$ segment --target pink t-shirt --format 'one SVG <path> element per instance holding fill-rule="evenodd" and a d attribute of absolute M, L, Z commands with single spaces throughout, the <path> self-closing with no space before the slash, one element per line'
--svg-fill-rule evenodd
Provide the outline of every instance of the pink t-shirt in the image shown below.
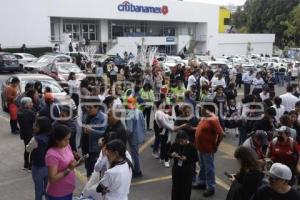
<path fill-rule="evenodd" d="M 58 170 L 58 172 L 64 171 L 68 166 L 71 161 L 74 160 L 73 152 L 72 151 L 70 145 L 69 145 L 62 149 L 56 148 L 50 148 L 47 152 L 45 159 L 46 165 L 49 166 L 56 166 Z M 75 175 L 74 171 L 71 171 L 67 176 L 56 182 L 52 184 L 51 185 L 48 181 L 47 190 L 46 189 L 48 195 L 55 197 L 62 197 L 70 194 L 74 192 L 76 182 Z"/>

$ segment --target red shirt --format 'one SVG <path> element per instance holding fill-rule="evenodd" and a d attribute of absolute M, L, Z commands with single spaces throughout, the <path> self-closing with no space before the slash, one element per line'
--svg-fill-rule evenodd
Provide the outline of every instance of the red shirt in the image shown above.
<path fill-rule="evenodd" d="M 220 124 L 217 116 L 213 114 L 212 116 L 201 120 L 198 125 L 196 130 L 195 141 L 196 146 L 199 151 L 205 153 L 214 153 L 217 146 L 217 136 L 220 136 L 223 132 L 223 130 Z"/>
<path fill-rule="evenodd" d="M 273 162 L 278 162 L 286 165 L 290 167 L 293 167 L 295 163 L 294 164 L 294 159 L 293 154 L 295 151 L 295 147 L 294 143 L 292 143 L 291 139 L 287 139 L 289 140 L 286 142 L 280 142 L 276 141 L 278 139 L 276 137 L 274 142 L 271 142 L 269 147 L 270 157 Z"/>
<path fill-rule="evenodd" d="M 15 99 L 17 96 L 17 88 L 10 85 L 5 89 L 5 97 L 8 104 L 11 103 L 13 103 Z"/>

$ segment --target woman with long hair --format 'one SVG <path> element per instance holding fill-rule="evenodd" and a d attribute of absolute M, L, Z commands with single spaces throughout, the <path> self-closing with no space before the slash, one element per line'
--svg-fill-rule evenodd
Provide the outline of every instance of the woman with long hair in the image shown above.
<path fill-rule="evenodd" d="M 261 185 L 262 183 L 263 175 L 264 174 L 259 171 L 259 168 L 258 161 L 254 153 L 247 147 L 241 146 L 235 150 L 234 156 L 237 160 L 239 164 L 240 169 L 239 170 L 235 175 L 231 175 L 230 181 L 231 179 L 232 183 L 232 184 L 227 196 L 226 200 L 249 200 L 251 197 Z"/>
<path fill-rule="evenodd" d="M 71 130 L 67 126 L 63 125 L 59 125 L 55 127 L 50 136 L 48 145 L 48 149 L 45 160 L 46 164 L 48 168 L 48 183 L 46 192 L 47 194 L 47 200 L 72 200 L 72 194 L 75 188 L 75 174 L 73 170 L 76 166 L 76 161 L 74 160 L 74 156 L 71 148 L 69 142 L 71 135 Z"/>
<path fill-rule="evenodd" d="M 51 123 L 50 119 L 44 116 L 42 116 L 37 118 L 33 129 L 34 133 L 34 136 L 26 147 L 26 152 L 31 152 L 32 172 L 32 178 L 34 182 L 35 190 L 35 200 L 42 200 L 42 197 L 46 189 L 47 184 L 48 174 L 47 168 L 45 162 L 45 158 L 47 150 L 47 146 L 49 138 L 49 134 L 51 130 Z"/>
<path fill-rule="evenodd" d="M 110 165 L 110 168 L 105 172 L 98 185 L 96 191 L 102 195 L 103 199 L 110 200 L 116 200 L 114 199 L 123 200 L 127 200 L 129 192 L 132 177 L 132 173 L 133 165 L 129 159 L 126 155 L 126 147 L 121 140 L 112 140 L 106 144 L 105 149 L 104 147 L 103 153 L 106 155 Z"/>

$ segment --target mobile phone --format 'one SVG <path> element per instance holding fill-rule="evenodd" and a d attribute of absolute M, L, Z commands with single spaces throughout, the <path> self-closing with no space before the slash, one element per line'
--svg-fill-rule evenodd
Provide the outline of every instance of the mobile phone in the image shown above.
<path fill-rule="evenodd" d="M 232 175 L 227 172 L 224 172 L 224 175 L 228 177 L 228 178 L 232 178 Z"/>
<path fill-rule="evenodd" d="M 78 163 L 79 163 L 85 160 L 89 157 L 89 154 L 86 154 L 82 156 L 77 162 Z"/>

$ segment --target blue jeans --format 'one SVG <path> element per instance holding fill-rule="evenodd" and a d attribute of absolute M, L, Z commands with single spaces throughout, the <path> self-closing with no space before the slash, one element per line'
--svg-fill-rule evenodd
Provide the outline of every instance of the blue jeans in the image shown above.
<path fill-rule="evenodd" d="M 139 158 L 139 145 L 137 144 L 130 144 L 130 151 L 134 165 L 134 173 L 139 173 L 141 172 Z"/>
<path fill-rule="evenodd" d="M 47 200 L 72 200 L 72 198 L 73 194 L 71 192 L 71 194 L 61 197 L 55 197 L 48 195 L 47 196 Z"/>
<path fill-rule="evenodd" d="M 279 86 L 284 86 L 284 75 L 283 74 L 279 74 L 278 77 L 278 82 Z"/>
<path fill-rule="evenodd" d="M 200 159 L 200 164 L 199 183 L 202 184 L 206 184 L 208 190 L 209 189 L 215 189 L 215 173 L 214 158 L 214 154 L 212 153 L 201 153 L 200 151 L 199 155 Z"/>
<path fill-rule="evenodd" d="M 46 166 L 44 167 L 34 166 L 33 164 L 32 169 L 32 178 L 34 182 L 35 190 L 35 200 L 42 200 L 43 193 L 44 194 L 45 194 L 48 178 L 48 170 Z"/>
<path fill-rule="evenodd" d="M 289 86 L 291 81 L 291 76 L 289 75 L 286 76 L 286 81 Z"/>

